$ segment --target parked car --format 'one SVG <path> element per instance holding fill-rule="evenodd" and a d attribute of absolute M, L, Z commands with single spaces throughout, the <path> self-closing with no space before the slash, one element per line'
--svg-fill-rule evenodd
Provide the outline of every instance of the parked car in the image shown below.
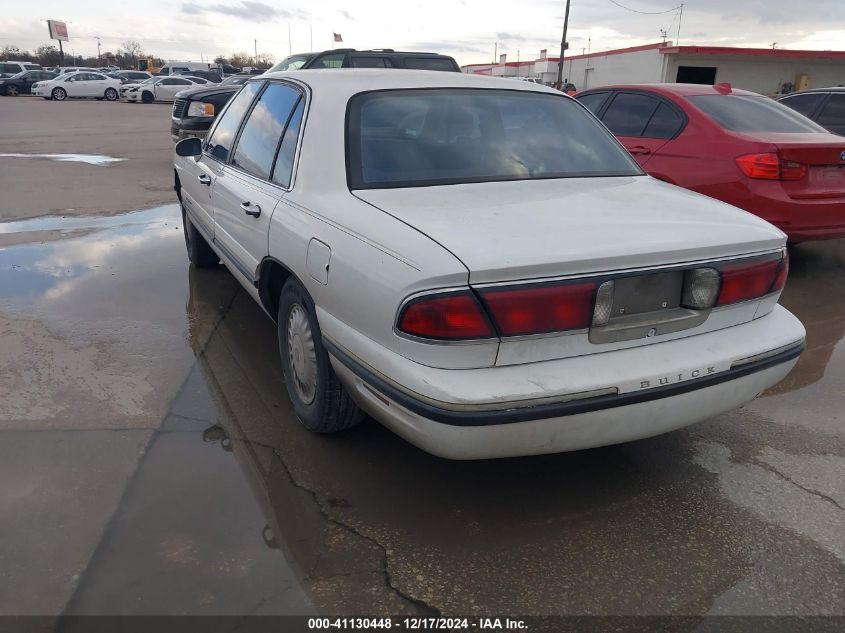
<path fill-rule="evenodd" d="M 845 87 L 832 87 L 811 90 L 789 94 L 778 98 L 779 102 L 793 109 L 814 121 L 831 132 L 845 136 Z"/>
<path fill-rule="evenodd" d="M 192 71 L 200 71 L 204 72 L 213 71 L 222 74 L 218 65 L 210 63 L 186 62 L 173 62 L 164 64 L 156 74 L 161 75 L 186 74 Z"/>
<path fill-rule="evenodd" d="M 132 84 L 126 84 L 120 96 L 131 102 L 151 103 L 155 101 L 173 101 L 177 93 L 191 86 L 204 85 L 208 83 L 205 79 L 201 78 L 185 76 L 165 76 L 153 78 L 136 85 Z"/>
<path fill-rule="evenodd" d="M 0 94 L 8 96 L 17 96 L 23 94 L 30 94 L 32 85 L 39 81 L 53 79 L 57 74 L 41 70 L 28 70 L 4 79 L 0 79 Z"/>
<path fill-rule="evenodd" d="M 221 83 L 221 85 L 241 85 L 254 76 L 251 75 L 237 74 L 239 75 L 232 75 L 225 78 Z"/>
<path fill-rule="evenodd" d="M 72 66 L 68 67 L 63 67 L 59 68 L 57 72 L 59 75 L 78 72 L 82 71 L 103 73 L 102 69 L 92 68 L 94 67 L 87 67 Z"/>
<path fill-rule="evenodd" d="M 657 84 L 596 88 L 578 94 L 575 98 L 598 116 L 652 176 L 735 205 L 768 220 L 786 232 L 792 242 L 817 239 L 845 237 L 845 141 L 792 110 L 767 97 L 751 92 L 732 89 L 729 85 Z"/>
<path fill-rule="evenodd" d="M 34 63 L 23 61 L 0 61 L 0 78 L 10 77 L 25 71 L 34 70 L 40 70 L 42 69 L 41 65 Z"/>
<path fill-rule="evenodd" d="M 115 74 L 121 77 L 125 77 L 128 81 L 128 83 L 137 83 L 153 77 L 149 72 L 142 71 L 126 70 L 120 70 L 115 72 Z"/>
<path fill-rule="evenodd" d="M 457 62 L 451 57 L 434 53 L 412 52 L 399 52 L 389 49 L 356 50 L 350 48 L 329 50 L 320 52 L 291 55 L 271 68 L 267 72 L 329 68 L 397 68 L 440 71 L 461 72 Z"/>
<path fill-rule="evenodd" d="M 222 81 L 222 77 L 219 72 L 210 70 L 190 70 L 182 72 L 176 73 L 170 76 L 181 76 L 200 77 L 211 83 L 219 83 Z"/>
<path fill-rule="evenodd" d="M 555 452 L 622 442 L 666 432 L 738 407 L 787 375 L 803 348 L 804 327 L 777 302 L 787 273 L 785 234 L 763 220 L 716 201 L 650 178 L 586 109 L 556 90 L 529 83 L 451 73 L 328 70 L 264 75 L 247 82 L 220 114 L 205 141 L 191 137 L 176 144 L 175 185 L 182 207 L 188 257 L 195 266 L 215 266 L 221 260 L 277 324 L 286 385 L 296 416 L 309 431 L 326 434 L 355 426 L 365 411 L 420 448 L 448 458 L 485 458 Z"/>
<path fill-rule="evenodd" d="M 90 98 L 105 99 L 112 102 L 119 98 L 120 81 L 106 76 L 100 73 L 87 72 L 62 73 L 52 79 L 35 82 L 31 88 L 32 94 L 50 100 L 63 101 L 69 98 Z"/>
<path fill-rule="evenodd" d="M 216 117 L 231 98 L 240 88 L 240 84 L 231 84 L 226 86 L 224 82 L 220 84 L 210 84 L 206 86 L 181 91 L 177 93 L 173 105 L 171 117 L 171 137 L 174 142 L 190 137 L 204 138 Z"/>

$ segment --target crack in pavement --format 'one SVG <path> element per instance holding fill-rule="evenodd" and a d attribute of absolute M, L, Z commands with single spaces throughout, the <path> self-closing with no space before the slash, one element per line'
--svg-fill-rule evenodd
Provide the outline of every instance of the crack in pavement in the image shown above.
<path fill-rule="evenodd" d="M 382 573 L 386 586 L 397 596 L 423 612 L 426 616 L 439 617 L 443 614 L 440 609 L 403 591 L 394 581 L 390 572 L 387 547 L 374 538 L 364 533 L 357 528 L 342 521 L 332 516 L 316 492 L 296 480 L 288 465 L 278 450 L 274 448 L 273 453 L 277 457 L 289 480 L 293 486 L 309 494 L 313 499 L 319 511 L 328 523 L 333 524 L 370 543 L 382 552 Z"/>
<path fill-rule="evenodd" d="M 816 496 L 834 505 L 840 510 L 845 510 L 845 508 L 841 505 L 833 498 L 819 491 L 807 487 L 797 482 L 771 465 L 755 457 L 750 459 L 750 463 L 754 464 L 770 472 L 787 482 L 812 495 Z"/>

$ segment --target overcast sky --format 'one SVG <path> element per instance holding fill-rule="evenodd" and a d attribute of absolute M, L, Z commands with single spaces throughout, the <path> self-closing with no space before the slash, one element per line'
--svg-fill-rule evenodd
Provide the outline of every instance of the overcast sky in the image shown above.
<path fill-rule="evenodd" d="M 330 49 L 332 32 L 341 33 L 345 46 L 359 48 L 389 47 L 400 49 L 437 51 L 453 55 L 461 64 L 491 61 L 495 45 L 511 59 L 533 59 L 543 47 L 553 54 L 558 50 L 565 0 L 440 0 L 410 1 L 357 0 L 353 2 L 280 0 L 150 0 L 139 2 L 104 2 L 92 0 L 37 0 L 31 5 L 25 2 L 8 2 L 0 15 L 0 45 L 12 44 L 31 49 L 48 42 L 46 18 L 67 20 L 71 39 L 65 48 L 86 56 L 97 52 L 95 36 L 100 35 L 104 51 L 116 49 L 125 39 L 139 40 L 145 51 L 169 59 L 194 60 L 242 51 L 253 52 L 255 39 L 259 53 L 269 52 L 278 60 L 289 53 L 288 29 L 291 35 L 290 51 L 299 52 L 312 50 L 310 35 L 313 31 L 313 50 Z M 770 46 L 775 41 L 780 48 L 845 49 L 845 0 L 685 0 L 680 37 L 681 44 L 709 44 L 745 46 Z M 661 41 L 661 29 L 668 31 L 670 41 L 677 38 L 679 11 L 649 16 L 625 10 L 609 0 L 572 0 L 569 28 L 570 51 L 575 54 L 588 47 L 596 51 Z M 680 4 L 672 0 L 618 0 L 619 4 L 644 12 L 666 11 Z"/>

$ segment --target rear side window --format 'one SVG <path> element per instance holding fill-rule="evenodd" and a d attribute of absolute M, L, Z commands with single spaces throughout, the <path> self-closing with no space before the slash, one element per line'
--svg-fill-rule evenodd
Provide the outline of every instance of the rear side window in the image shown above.
<path fill-rule="evenodd" d="M 352 57 L 350 61 L 352 67 L 359 68 L 391 68 L 392 66 L 390 60 L 380 57 Z"/>
<path fill-rule="evenodd" d="M 256 102 L 242 129 L 231 164 L 261 179 L 269 179 L 277 149 L 293 110 L 301 96 L 299 91 L 287 85 L 271 83 Z"/>
<path fill-rule="evenodd" d="M 642 175 L 640 168 L 597 121 L 569 98 L 534 91 L 469 89 L 386 90 L 359 94 L 350 101 L 347 131 L 350 187 L 354 189 L 403 187 L 495 181 L 598 176 Z"/>
<path fill-rule="evenodd" d="M 810 116 L 817 107 L 824 99 L 826 95 L 823 93 L 809 93 L 786 97 L 778 102 L 787 106 L 805 116 Z"/>
<path fill-rule="evenodd" d="M 597 114 L 604 103 L 608 95 L 605 91 L 600 93 L 593 93 L 576 96 L 576 99 L 589 110 L 594 114 Z"/>
<path fill-rule="evenodd" d="M 686 98 L 724 129 L 739 132 L 806 133 L 824 132 L 825 130 L 797 112 L 767 97 L 761 96 L 733 95 L 697 95 Z"/>
<path fill-rule="evenodd" d="M 272 180 L 283 187 L 288 188 L 291 182 L 293 166 L 304 110 L 304 99 L 300 99 L 297 106 L 288 123 L 276 160 Z"/>
<path fill-rule="evenodd" d="M 438 71 L 456 71 L 454 62 L 450 59 L 440 58 L 410 57 L 404 57 L 404 66 L 408 69 L 414 69 Z"/>
<path fill-rule="evenodd" d="M 220 116 L 217 124 L 206 145 L 205 151 L 213 157 L 223 162 L 227 162 L 238 128 L 253 99 L 262 86 L 261 82 L 247 83 L 236 96 L 229 102 L 228 106 Z"/>
<path fill-rule="evenodd" d="M 325 68 L 342 68 L 345 55 L 344 52 L 339 54 L 328 55 L 318 58 L 310 68 L 316 69 Z"/>
<path fill-rule="evenodd" d="M 643 137 L 659 139 L 671 139 L 677 134 L 683 125 L 684 121 L 680 114 L 671 107 L 665 103 L 661 102 L 649 121 L 642 135 Z"/>
<path fill-rule="evenodd" d="M 832 94 L 819 115 L 818 120 L 821 125 L 835 125 L 840 126 L 845 125 L 845 94 Z"/>
<path fill-rule="evenodd" d="M 640 136 L 660 103 L 657 99 L 643 94 L 631 93 L 618 93 L 602 117 L 603 122 L 616 136 Z"/>

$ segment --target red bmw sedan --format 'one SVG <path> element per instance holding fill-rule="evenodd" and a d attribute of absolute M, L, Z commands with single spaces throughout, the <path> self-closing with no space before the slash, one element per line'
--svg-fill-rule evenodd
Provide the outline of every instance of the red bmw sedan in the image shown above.
<path fill-rule="evenodd" d="M 602 120 L 651 176 L 702 193 L 746 210 L 771 222 L 787 234 L 791 242 L 845 237 L 845 138 L 833 134 L 789 108 L 765 96 L 742 90 L 733 90 L 730 85 L 654 84 L 601 87 L 579 93 L 576 98 Z"/>

